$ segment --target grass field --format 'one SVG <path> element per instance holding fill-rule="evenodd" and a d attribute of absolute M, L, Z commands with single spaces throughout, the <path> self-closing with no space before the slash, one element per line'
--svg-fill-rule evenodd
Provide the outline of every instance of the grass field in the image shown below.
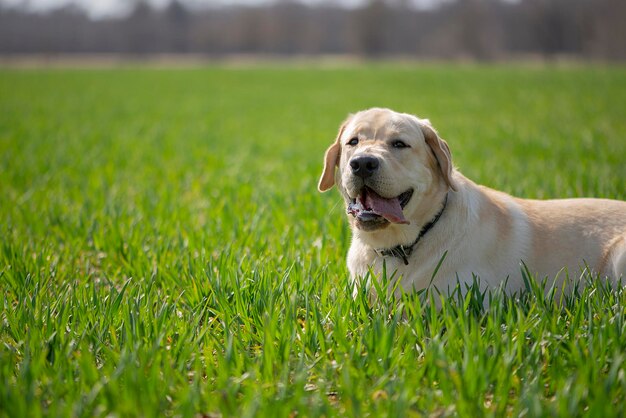
<path fill-rule="evenodd" d="M 626 412 L 626 292 L 595 283 L 562 300 L 542 296 L 538 286 L 517 298 L 494 294 L 489 311 L 483 310 L 477 291 L 443 300 L 440 312 L 425 302 L 426 294 L 369 302 L 363 291 L 353 300 L 344 260 L 350 236 L 338 193 L 318 194 L 316 188 L 323 153 L 347 113 L 371 106 L 384 106 L 430 118 L 451 146 L 455 163 L 472 180 L 521 196 L 538 198 L 584 196 L 626 199 L 626 70 L 622 68 L 568 68 L 380 65 L 327 69 L 261 67 L 241 68 L 0 71 L 0 287 L 2 302 L 0 341 L 0 416 L 238 416 L 624 416 Z"/>

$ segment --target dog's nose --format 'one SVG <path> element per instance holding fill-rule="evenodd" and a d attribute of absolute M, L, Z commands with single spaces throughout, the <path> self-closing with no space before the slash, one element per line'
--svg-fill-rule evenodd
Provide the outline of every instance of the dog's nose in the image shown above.
<path fill-rule="evenodd" d="M 378 169 L 379 165 L 379 161 L 377 158 L 370 156 L 359 156 L 351 159 L 349 163 L 353 174 L 362 178 L 366 178 L 372 176 L 374 172 Z"/>

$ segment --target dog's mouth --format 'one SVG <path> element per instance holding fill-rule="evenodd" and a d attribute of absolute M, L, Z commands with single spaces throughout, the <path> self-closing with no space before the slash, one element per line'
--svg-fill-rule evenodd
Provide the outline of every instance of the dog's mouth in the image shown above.
<path fill-rule="evenodd" d="M 358 220 L 361 225 L 366 226 L 381 226 L 388 222 L 400 224 L 409 224 L 409 221 L 405 218 L 402 210 L 409 202 L 413 194 L 413 189 L 408 190 L 396 197 L 392 198 L 384 198 L 368 187 L 364 187 L 356 198 L 352 199 L 348 205 L 347 212 Z M 365 228 L 369 230 L 375 228 Z"/>

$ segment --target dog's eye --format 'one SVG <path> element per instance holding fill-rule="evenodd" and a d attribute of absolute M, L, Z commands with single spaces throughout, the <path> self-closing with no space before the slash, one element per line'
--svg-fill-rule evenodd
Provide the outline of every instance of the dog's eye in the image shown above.
<path fill-rule="evenodd" d="M 404 141 L 400 140 L 394 140 L 391 145 L 395 148 L 405 148 L 410 147 Z"/>
<path fill-rule="evenodd" d="M 359 139 L 355 137 L 351 139 L 347 142 L 347 145 L 354 146 L 358 145 Z"/>

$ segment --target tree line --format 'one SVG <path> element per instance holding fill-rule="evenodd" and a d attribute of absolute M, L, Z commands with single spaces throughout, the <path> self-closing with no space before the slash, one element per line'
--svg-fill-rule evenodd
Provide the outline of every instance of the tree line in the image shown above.
<path fill-rule="evenodd" d="M 379 57 L 397 56 L 443 59 L 463 58 L 489 60 L 526 56 L 548 59 L 559 57 L 605 60 L 624 60 L 626 56 L 626 0 L 447 0 L 427 9 L 412 7 L 407 0 L 372 0 L 358 8 L 347 8 L 328 2 L 315 5 L 307 5 L 294 0 L 286 0 L 255 6 L 225 6 L 192 11 L 178 0 L 173 0 L 167 7 L 156 9 L 139 0 L 131 13 L 123 17 L 92 20 L 80 9 L 67 7 L 44 14 L 28 12 L 13 8 L 0 8 L 0 54 L 54 54 L 93 53 L 128 54 L 191 53 L 217 57 L 231 54 L 302 55 L 333 54 Z"/>

